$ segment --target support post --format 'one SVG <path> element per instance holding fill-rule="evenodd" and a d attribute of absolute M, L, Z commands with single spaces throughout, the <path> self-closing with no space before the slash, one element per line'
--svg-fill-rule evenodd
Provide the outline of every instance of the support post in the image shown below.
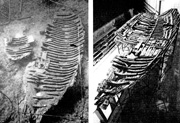
<path fill-rule="evenodd" d="M 159 0 L 159 11 L 158 15 L 162 14 L 161 13 L 161 0 Z"/>

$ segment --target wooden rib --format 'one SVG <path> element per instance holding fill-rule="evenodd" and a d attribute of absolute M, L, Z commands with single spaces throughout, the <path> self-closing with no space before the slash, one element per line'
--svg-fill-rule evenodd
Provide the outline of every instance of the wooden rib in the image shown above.
<path fill-rule="evenodd" d="M 33 99 L 36 99 L 41 100 L 39 99 L 44 100 L 54 99 L 54 97 L 50 96 L 46 96 L 48 95 L 44 96 L 33 96 Z"/>
<path fill-rule="evenodd" d="M 49 69 L 47 69 L 45 73 L 45 74 L 49 75 L 53 75 L 53 74 L 58 76 L 60 77 L 64 76 L 62 77 L 71 76 L 73 75 L 73 73 L 78 69 L 75 69 L 71 71 L 64 73 L 66 72 L 60 71 Z"/>
<path fill-rule="evenodd" d="M 65 49 L 61 49 L 59 46 L 59 44 L 52 42 L 44 42 L 43 45 L 43 47 L 46 47 L 46 50 L 53 48 L 54 49 L 58 49 L 58 51 L 67 52 L 75 52 L 79 49 L 76 48 L 68 47 Z M 70 44 L 69 43 L 69 45 L 70 45 Z"/>
<path fill-rule="evenodd" d="M 80 52 L 78 50 L 70 52 L 60 51 L 58 49 L 54 48 L 48 48 L 50 49 L 46 51 L 49 52 L 55 55 L 62 56 L 62 57 L 65 56 L 75 56 Z"/>
<path fill-rule="evenodd" d="M 68 57 L 67 55 L 59 55 L 58 57 L 57 55 L 53 54 L 52 52 L 48 52 L 48 54 L 47 54 L 49 58 L 51 57 L 52 59 L 54 58 L 55 59 L 59 60 L 59 59 L 64 59 L 64 60 L 73 60 L 73 59 L 76 59 L 76 57 L 78 57 L 81 54 L 69 55 Z M 50 56 L 50 57 L 49 56 Z"/>

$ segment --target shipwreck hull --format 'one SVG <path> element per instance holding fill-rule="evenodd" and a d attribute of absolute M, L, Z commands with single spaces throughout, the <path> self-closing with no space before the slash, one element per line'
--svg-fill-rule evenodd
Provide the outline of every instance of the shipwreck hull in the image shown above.
<path fill-rule="evenodd" d="M 158 16 L 153 13 L 140 13 L 136 15 L 121 27 L 115 31 L 110 33 L 113 33 L 114 37 L 112 41 L 110 39 L 110 42 L 115 42 L 115 45 L 110 49 L 114 49 L 108 51 L 104 48 L 107 52 L 105 55 L 101 54 L 105 52 L 105 50 L 101 53 L 94 52 L 94 67 L 98 69 L 96 65 L 104 56 L 105 58 L 109 51 L 110 51 L 115 53 L 112 53 L 114 58 L 111 59 L 110 67 L 106 73 L 106 75 L 101 80 L 98 85 L 97 91 L 97 95 L 95 98 L 95 104 L 97 107 L 95 112 L 100 121 L 105 122 L 110 122 L 115 121 L 117 112 L 122 112 L 119 110 L 123 110 L 122 104 L 122 100 L 126 100 L 129 90 L 131 90 L 137 82 L 140 82 L 157 64 L 160 65 L 160 70 L 161 76 L 159 81 L 161 82 L 165 73 L 167 65 L 167 61 L 170 59 L 169 56 L 173 55 L 174 48 L 176 41 L 177 34 L 179 26 L 180 17 L 177 9 L 171 9 L 166 12 L 159 16 Z M 98 43 L 98 48 L 100 52 L 102 51 L 103 47 L 109 47 L 111 46 L 109 42 L 109 39 L 105 40 L 101 37 L 100 40 L 94 44 L 94 49 Z M 100 43 L 104 41 L 109 43 Z M 106 36 L 109 37 L 109 35 Z"/>
<path fill-rule="evenodd" d="M 34 38 L 33 41 L 30 41 L 27 36 L 22 36 L 17 38 L 14 37 L 8 41 L 8 39 L 6 39 L 4 40 L 6 45 L 6 47 L 5 51 L 7 55 L 8 58 L 14 61 L 23 59 L 24 58 L 30 56 L 33 52 L 33 43 L 31 42 L 34 42 Z"/>
<path fill-rule="evenodd" d="M 20 105 L 20 109 L 21 107 L 23 113 L 23 117 L 31 118 L 38 123 L 40 122 L 44 113 L 53 106 L 57 104 L 61 99 L 68 88 L 68 87 L 72 86 L 75 81 L 75 77 L 76 77 L 83 50 L 84 34 L 83 24 L 82 26 L 81 20 L 77 15 L 72 12 L 63 12 L 59 13 L 59 12 L 55 13 L 54 17 L 54 21 L 47 27 L 45 36 L 47 40 L 42 43 L 41 51 L 41 55 L 34 61 L 28 64 L 25 71 L 24 76 L 23 74 L 24 90 L 26 95 L 24 101 Z M 26 118 L 21 118 L 24 119 Z"/>

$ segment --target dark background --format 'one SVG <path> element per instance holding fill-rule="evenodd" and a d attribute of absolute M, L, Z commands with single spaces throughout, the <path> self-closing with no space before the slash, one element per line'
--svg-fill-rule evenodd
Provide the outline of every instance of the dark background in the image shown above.
<path fill-rule="evenodd" d="M 145 7 L 145 0 L 94 0 L 93 3 L 93 15 L 94 21 L 93 19 L 94 31 L 95 31 L 113 19 L 119 15 L 123 13 L 127 13 L 128 10 L 132 8 L 134 8 L 134 12 L 136 15 L 136 13 L 144 11 Z"/>

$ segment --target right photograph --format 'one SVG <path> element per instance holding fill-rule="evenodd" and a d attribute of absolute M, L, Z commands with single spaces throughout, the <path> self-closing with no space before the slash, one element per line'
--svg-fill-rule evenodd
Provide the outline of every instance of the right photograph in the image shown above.
<path fill-rule="evenodd" d="M 92 123 L 180 123 L 180 53 L 180 33 L 179 29 L 180 17 L 180 1 L 176 0 L 135 0 L 137 1 L 129 0 L 124 1 L 120 0 L 93 0 L 93 59 L 92 80 L 90 92 L 91 99 L 90 100 L 90 119 Z"/>

